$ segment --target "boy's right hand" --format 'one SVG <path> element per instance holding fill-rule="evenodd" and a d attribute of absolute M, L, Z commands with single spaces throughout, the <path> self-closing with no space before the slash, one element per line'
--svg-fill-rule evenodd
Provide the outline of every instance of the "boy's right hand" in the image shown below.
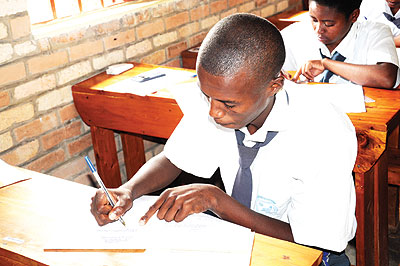
<path fill-rule="evenodd" d="M 95 195 L 92 197 L 91 208 L 91 212 L 99 225 L 102 226 L 115 221 L 132 207 L 132 200 L 130 191 L 121 187 L 116 189 L 110 189 L 108 190 L 115 203 L 114 209 L 111 207 L 104 192 L 100 189 L 97 190 Z"/>
<path fill-rule="evenodd" d="M 309 81 L 313 82 L 315 77 L 322 73 L 325 69 L 324 65 L 322 64 L 322 60 L 310 60 L 302 66 L 300 68 L 294 75 L 292 81 L 297 82 L 299 81 L 301 75 L 302 75 Z"/>

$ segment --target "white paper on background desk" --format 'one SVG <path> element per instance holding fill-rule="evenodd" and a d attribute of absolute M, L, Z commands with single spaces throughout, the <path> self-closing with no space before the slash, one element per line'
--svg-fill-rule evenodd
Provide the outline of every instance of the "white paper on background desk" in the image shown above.
<path fill-rule="evenodd" d="M 297 84 L 298 88 L 307 92 L 314 96 L 316 100 L 320 97 L 326 98 L 330 102 L 335 106 L 342 111 L 346 113 L 357 113 L 366 112 L 365 103 L 365 99 L 363 90 L 362 86 L 353 84 Z"/>
<path fill-rule="evenodd" d="M 165 76 L 157 78 L 143 82 L 139 82 L 136 76 L 119 81 L 111 85 L 104 87 L 103 90 L 112 92 L 125 93 L 129 93 L 141 96 L 149 95 L 161 89 L 167 88 L 172 85 L 189 80 L 195 77 L 196 74 L 190 71 L 173 69 L 163 68 L 159 67 L 142 73 L 137 76 L 143 76 L 143 77 L 151 75 L 165 74 Z"/>
<path fill-rule="evenodd" d="M 146 225 L 140 226 L 138 222 L 140 218 L 157 198 L 153 196 L 143 196 L 135 201 L 131 210 L 123 217 L 127 225 L 125 228 L 119 221 L 100 227 L 94 224 L 94 219 L 88 210 L 88 222 L 82 219 L 79 225 L 60 228 L 52 236 L 51 241 L 43 248 L 47 251 L 58 250 L 67 251 L 82 250 L 131 249 L 146 249 L 146 254 L 155 254 L 159 252 L 169 256 L 180 254 L 184 256 L 209 256 L 221 259 L 234 258 L 242 263 L 237 265 L 249 265 L 254 237 L 254 233 L 248 229 L 205 214 L 193 214 L 180 223 L 173 222 L 169 223 L 158 219 L 155 214 Z"/>
<path fill-rule="evenodd" d="M 7 186 L 24 180 L 29 179 L 24 171 L 19 168 L 13 166 L 8 164 L 0 159 L 0 171 L 1 175 L 0 180 L 0 188 L 6 187 Z"/>

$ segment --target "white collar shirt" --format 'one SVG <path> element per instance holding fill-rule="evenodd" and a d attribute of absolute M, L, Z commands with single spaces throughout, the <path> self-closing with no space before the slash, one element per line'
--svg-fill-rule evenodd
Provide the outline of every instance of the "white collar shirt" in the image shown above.
<path fill-rule="evenodd" d="M 253 187 L 251 208 L 255 211 L 290 224 L 296 242 L 303 244 L 341 252 L 354 236 L 356 228 L 355 211 L 355 193 L 352 172 L 357 152 L 357 142 L 353 125 L 346 115 L 337 111 L 330 104 L 315 100 L 312 96 L 302 93 L 295 84 L 289 83 L 276 96 L 275 103 L 263 126 L 251 136 L 245 128 L 241 129 L 245 134 L 245 145 L 251 146 L 254 141 L 264 141 L 267 131 L 277 131 L 278 133 L 270 143 L 260 149 L 251 167 L 253 179 Z M 198 88 L 185 88 L 180 98 L 175 96 L 184 114 L 183 118 L 165 145 L 164 152 L 167 158 L 180 169 L 198 176 L 209 178 L 219 166 L 227 194 L 231 194 L 239 164 L 239 156 L 234 130 L 220 127 L 208 115 L 208 104 L 204 101 Z M 324 217 L 325 210 L 336 214 Z"/>
<path fill-rule="evenodd" d="M 360 7 L 360 14 L 358 20 L 361 21 L 365 20 L 378 22 L 389 26 L 392 32 L 393 36 L 397 36 L 400 35 L 400 29 L 394 23 L 390 21 L 384 16 L 384 12 L 392 16 L 396 19 L 400 18 L 400 10 L 394 15 L 390 9 L 390 8 L 385 0 L 363 0 Z"/>
<path fill-rule="evenodd" d="M 344 62 L 354 64 L 360 64 L 371 65 L 380 62 L 391 63 L 399 67 L 398 58 L 394 41 L 389 28 L 385 25 L 368 21 L 359 22 L 355 22 L 346 36 L 336 48 L 330 53 L 327 47 L 319 41 L 309 21 L 305 21 L 292 24 L 281 31 L 284 40 L 286 51 L 286 58 L 283 69 L 287 71 L 296 71 L 309 60 L 316 60 L 321 59 L 320 49 L 325 56 L 331 57 L 336 50 L 346 58 Z M 337 75 L 333 75 L 328 82 L 333 83 L 348 83 L 349 81 Z M 318 82 L 322 79 L 323 73 L 315 77 L 314 81 Z M 400 82 L 399 69 L 397 75 L 396 88 Z"/>

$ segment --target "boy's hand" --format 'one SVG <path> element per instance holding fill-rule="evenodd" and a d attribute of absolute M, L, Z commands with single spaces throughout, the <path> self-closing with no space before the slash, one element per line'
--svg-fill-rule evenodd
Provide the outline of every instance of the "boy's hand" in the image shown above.
<path fill-rule="evenodd" d="M 168 189 L 163 192 L 158 199 L 149 209 L 143 217 L 139 221 L 141 225 L 146 224 L 153 215 L 158 211 L 157 216 L 160 220 L 164 220 L 168 222 L 173 221 L 179 222 L 184 220 L 188 216 L 194 213 L 200 213 L 209 210 L 214 210 L 217 202 L 216 197 L 217 190 L 223 192 L 213 185 L 203 184 L 192 184 Z"/>
<path fill-rule="evenodd" d="M 108 201 L 106 196 L 102 190 L 100 189 L 97 190 L 95 195 L 92 197 L 91 208 L 91 212 L 99 225 L 102 226 L 109 223 L 113 222 L 129 210 L 132 206 L 132 200 L 130 191 L 126 189 L 122 188 L 118 188 L 116 189 L 109 189 L 109 192 L 115 203 L 115 207 L 113 209 Z"/>
<path fill-rule="evenodd" d="M 292 81 L 298 82 L 301 75 L 303 75 L 309 81 L 314 81 L 314 78 L 320 74 L 325 70 L 325 68 L 322 63 L 322 60 L 311 60 L 306 63 L 297 71 L 293 77 Z"/>

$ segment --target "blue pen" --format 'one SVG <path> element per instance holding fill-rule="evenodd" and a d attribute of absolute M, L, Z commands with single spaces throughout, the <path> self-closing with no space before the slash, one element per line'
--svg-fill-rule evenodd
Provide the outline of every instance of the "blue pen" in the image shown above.
<path fill-rule="evenodd" d="M 139 82 L 144 82 L 158 78 L 165 76 L 167 75 L 163 73 L 161 74 L 160 74 L 153 76 L 143 77 L 143 79 Z"/>
<path fill-rule="evenodd" d="M 107 189 L 101 179 L 91 161 L 89 157 L 85 155 L 85 159 L 92 173 L 96 179 L 99 184 L 106 195 L 109 202 L 112 207 L 116 206 L 115 205 L 115 204 Z M 122 218 L 120 216 L 118 220 L 125 226 L 127 226 Z"/>

